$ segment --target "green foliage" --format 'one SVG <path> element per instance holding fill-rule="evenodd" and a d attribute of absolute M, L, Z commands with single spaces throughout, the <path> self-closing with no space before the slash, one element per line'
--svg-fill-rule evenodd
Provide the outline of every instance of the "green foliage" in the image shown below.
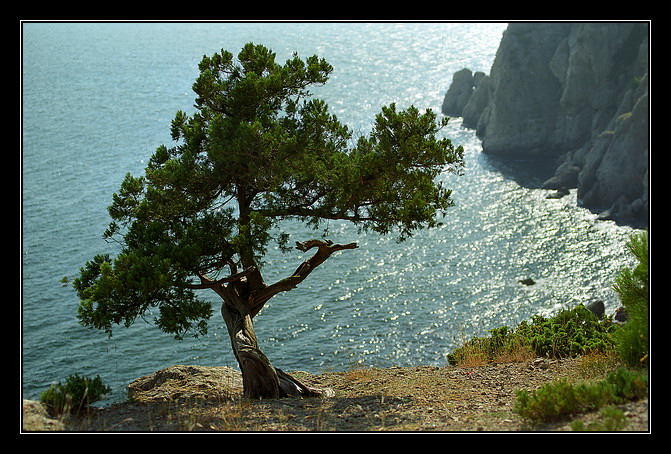
<path fill-rule="evenodd" d="M 437 136 L 448 120 L 439 121 L 431 110 L 421 112 L 413 106 L 401 111 L 394 104 L 382 108 L 368 137 L 357 137 L 330 112 L 326 102 L 311 97 L 309 87 L 326 83 L 333 68 L 325 60 L 313 55 L 303 60 L 295 54 L 283 64 L 276 62 L 275 54 L 264 46 L 246 44 L 236 57 L 226 50 L 202 58 L 194 85 L 196 112 L 191 116 L 179 110 L 170 125 L 174 146 L 159 145 L 141 176 L 126 175 L 108 210 L 111 222 L 103 237 L 120 245 L 120 253 L 115 257 L 99 255 L 88 261 L 72 284 L 81 300 L 78 313 L 81 324 L 104 330 L 111 335 L 114 324 L 130 325 L 138 317 L 153 313 L 157 326 L 179 338 L 186 333 L 205 334 L 212 311 L 211 304 L 200 299 L 196 293 L 202 278 L 223 279 L 242 270 L 259 269 L 269 243 L 274 242 L 285 251 L 288 239 L 280 221 L 292 218 L 318 228 L 324 220 L 344 220 L 380 234 L 396 232 L 402 241 L 419 229 L 437 225 L 437 216 L 452 204 L 450 192 L 435 180 L 442 171 L 459 171 L 463 165 L 463 149 Z M 260 274 L 249 277 L 259 283 Z"/>
<path fill-rule="evenodd" d="M 538 355 L 552 358 L 573 357 L 589 352 L 604 352 L 612 349 L 613 342 L 612 333 L 617 330 L 617 326 L 609 319 L 600 320 L 594 313 L 581 304 L 571 310 L 563 310 L 553 317 L 549 318 L 538 316 L 532 317 L 532 323 L 522 322 L 515 332 L 530 344 L 534 352 Z"/>
<path fill-rule="evenodd" d="M 648 379 L 646 374 L 619 367 L 616 371 L 609 373 L 604 380 L 594 383 L 571 383 L 564 379 L 543 385 L 536 391 L 531 393 L 524 390 L 519 390 L 513 410 L 525 418 L 538 422 L 546 422 L 559 420 L 575 414 L 594 410 L 607 405 L 617 404 L 646 397 L 648 390 Z"/>
<path fill-rule="evenodd" d="M 113 324 L 123 324 L 128 328 L 136 318 L 152 307 L 160 306 L 159 315 L 155 319 L 158 326 L 166 332 L 174 333 L 176 337 L 190 329 L 195 330 L 197 334 L 207 333 L 207 326 L 205 322 L 212 314 L 211 304 L 197 300 L 194 290 L 174 284 L 179 283 L 177 272 L 171 269 L 169 261 L 158 256 L 148 255 L 141 255 L 132 251 L 122 253 L 112 261 L 108 255 L 98 255 L 83 268 L 80 277 L 74 280 L 73 285 L 80 298 L 77 316 L 82 325 L 104 330 L 111 336 Z M 182 275 L 181 282 L 186 282 L 186 276 Z"/>
<path fill-rule="evenodd" d="M 634 370 L 628 369 L 624 367 L 620 367 L 607 375 L 605 382 L 611 385 L 614 390 L 613 402 L 616 403 L 640 399 L 646 397 L 648 393 L 648 378 L 647 371 Z"/>
<path fill-rule="evenodd" d="M 76 375 L 71 375 L 67 379 L 64 385 L 60 383 L 51 386 L 45 391 L 41 393 L 40 400 L 47 405 L 51 412 L 55 414 L 72 413 L 77 414 L 82 410 L 88 408 L 91 404 L 103 398 L 112 390 L 104 384 L 98 375 L 93 379 Z"/>
<path fill-rule="evenodd" d="M 623 269 L 616 279 L 614 287 L 623 305 L 627 315 L 627 321 L 621 330 L 616 334 L 617 349 L 619 354 L 629 367 L 647 367 L 649 351 L 649 276 L 648 253 L 648 236 L 646 231 L 632 235 L 628 244 L 628 248 L 638 262 L 633 269 L 627 268 Z"/>
<path fill-rule="evenodd" d="M 512 330 L 505 326 L 490 330 L 491 337 L 471 339 L 448 356 L 448 363 L 455 365 L 471 350 L 474 345 L 478 345 L 478 351 L 486 353 L 488 360 L 493 361 L 497 358 L 522 347 L 526 347 L 536 355 L 551 358 L 574 357 L 589 352 L 605 352 L 613 349 L 613 333 L 619 328 L 609 319 L 601 320 L 592 312 L 581 304 L 570 310 L 563 310 L 553 317 L 533 316 L 531 322 L 523 321 L 516 329 Z"/>
<path fill-rule="evenodd" d="M 604 384 L 590 386 L 585 384 L 572 385 L 566 379 L 544 385 L 536 391 L 531 393 L 520 389 L 517 393 L 517 398 L 513 410 L 525 418 L 536 421 L 551 421 L 561 419 L 569 415 L 598 408 L 608 402 L 605 392 L 610 393 L 609 387 Z"/>

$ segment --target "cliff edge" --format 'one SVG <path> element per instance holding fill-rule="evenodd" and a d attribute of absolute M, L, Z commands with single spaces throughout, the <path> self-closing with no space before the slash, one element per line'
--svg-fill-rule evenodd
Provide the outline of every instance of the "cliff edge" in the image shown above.
<path fill-rule="evenodd" d="M 649 221 L 649 80 L 648 76 L 649 23 L 511 23 L 504 33 L 489 75 L 472 73 L 467 67 L 455 73 L 441 108 L 445 115 L 463 118 L 463 126 L 474 129 L 482 142 L 483 152 L 495 155 L 534 159 L 554 163 L 554 176 L 545 182 L 545 189 L 577 189 L 579 204 L 602 216 L 636 227 L 646 227 Z"/>

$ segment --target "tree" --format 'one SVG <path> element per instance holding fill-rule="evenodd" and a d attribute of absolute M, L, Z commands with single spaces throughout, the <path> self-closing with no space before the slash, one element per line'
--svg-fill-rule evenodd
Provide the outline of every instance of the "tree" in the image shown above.
<path fill-rule="evenodd" d="M 290 276 L 271 284 L 265 284 L 260 263 L 271 241 L 288 251 L 289 235 L 281 231 L 282 220 L 295 219 L 317 228 L 326 220 L 347 220 L 364 230 L 387 234 L 396 230 L 401 241 L 418 229 L 437 225 L 437 216 L 452 204 L 451 192 L 435 180 L 441 171 L 458 171 L 463 164 L 463 149 L 435 136 L 448 120 L 438 121 L 431 109 L 422 114 L 413 106 L 399 112 L 394 104 L 382 108 L 369 135 L 354 140 L 351 131 L 329 112 L 326 102 L 312 98 L 307 87 L 326 83 L 333 67 L 315 55 L 302 61 L 296 53 L 282 65 L 275 62 L 275 54 L 261 45 L 245 44 L 235 60 L 230 52 L 224 50 L 200 61 L 200 73 L 193 86 L 196 112 L 190 116 L 179 110 L 170 126 L 174 147 L 159 146 L 150 159 L 143 176 L 126 175 L 108 210 L 112 221 L 102 237 L 120 244 L 118 256 L 98 255 L 84 265 L 73 284 L 79 298 L 78 317 L 82 325 L 105 330 L 111 337 L 113 324 L 131 325 L 136 318 L 154 312 L 157 327 L 180 338 L 187 333 L 198 335 L 207 333 L 207 323 L 213 312 L 212 304 L 198 296 L 198 289 L 211 289 L 222 299 L 221 312 L 227 326 L 233 351 L 242 372 L 245 396 L 255 398 L 320 394 L 273 366 L 259 348 L 253 327 L 253 318 L 275 294 L 293 289 L 335 252 L 357 248 L 357 243 L 337 244 L 321 238 L 295 243 L 301 252 L 315 251 Z"/>

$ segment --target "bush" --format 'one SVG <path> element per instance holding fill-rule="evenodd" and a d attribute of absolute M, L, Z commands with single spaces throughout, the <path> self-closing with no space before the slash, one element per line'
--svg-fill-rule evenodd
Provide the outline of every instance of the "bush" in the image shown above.
<path fill-rule="evenodd" d="M 639 262 L 634 269 L 624 268 L 615 280 L 614 288 L 623 304 L 628 320 L 616 336 L 616 348 L 623 361 L 630 367 L 648 367 L 649 343 L 648 331 L 649 327 L 649 287 L 648 238 L 647 231 L 632 235 L 628 244 L 628 249 Z"/>
<path fill-rule="evenodd" d="M 648 379 L 646 374 L 619 367 L 617 370 L 608 374 L 604 380 L 594 383 L 581 383 L 571 384 L 566 379 L 546 384 L 533 393 L 522 390 L 517 391 L 517 399 L 512 410 L 521 416 L 530 420 L 538 422 L 547 422 L 559 420 L 568 416 L 597 409 L 607 405 L 617 404 L 646 397 L 648 390 Z"/>
<path fill-rule="evenodd" d="M 621 367 L 607 375 L 604 381 L 608 383 L 614 387 L 615 393 L 614 397 L 617 403 L 622 402 L 641 399 L 647 396 L 648 392 L 648 375 L 644 372 L 632 370 Z"/>
<path fill-rule="evenodd" d="M 539 356 L 555 358 L 574 357 L 590 352 L 606 352 L 613 349 L 614 342 L 613 333 L 617 330 L 617 326 L 608 318 L 601 320 L 582 304 L 571 310 L 564 310 L 551 318 L 536 316 L 532 317 L 532 323 L 522 322 L 515 332 L 530 344 L 534 352 Z"/>
<path fill-rule="evenodd" d="M 610 401 L 612 392 L 610 385 L 603 382 L 597 385 L 573 384 L 563 379 L 558 381 L 546 384 L 533 393 L 522 390 L 517 391 L 517 398 L 513 410 L 525 418 L 535 421 L 547 422 L 557 420 L 570 415 L 599 408 Z"/>
<path fill-rule="evenodd" d="M 553 317 L 533 316 L 531 322 L 523 321 L 514 331 L 505 326 L 490 330 L 490 338 L 477 338 L 470 340 L 447 356 L 449 364 L 460 365 L 468 362 L 471 355 L 476 354 L 488 362 L 503 357 L 510 357 L 512 353 L 526 350 L 537 356 L 556 358 L 573 357 L 591 352 L 607 352 L 612 350 L 614 346 L 613 333 L 619 328 L 609 319 L 600 320 L 592 311 L 580 305 L 573 309 L 562 311 Z"/>
<path fill-rule="evenodd" d="M 83 409 L 87 408 L 93 403 L 100 400 L 112 390 L 104 384 L 98 375 L 93 379 L 76 375 L 72 375 L 67 378 L 65 385 L 59 383 L 51 386 L 41 394 L 40 399 L 49 409 L 54 414 L 61 414 L 72 413 L 77 414 Z"/>

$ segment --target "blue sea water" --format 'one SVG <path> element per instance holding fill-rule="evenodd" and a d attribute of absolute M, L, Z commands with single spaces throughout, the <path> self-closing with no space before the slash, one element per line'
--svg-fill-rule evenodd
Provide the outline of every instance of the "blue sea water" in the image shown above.
<path fill-rule="evenodd" d="M 454 72 L 465 67 L 488 74 L 506 23 L 123 23 L 22 23 L 22 62 L 21 335 L 22 387 L 25 398 L 38 398 L 41 391 L 72 374 L 99 376 L 114 389 L 112 400 L 124 398 L 126 385 L 134 379 L 174 364 L 224 365 L 236 367 L 215 295 L 211 297 L 216 310 L 207 336 L 177 341 L 141 319 L 129 328 L 119 327 L 112 338 L 79 325 L 76 318 L 77 298 L 71 287 L 60 284 L 62 276 L 74 277 L 84 262 L 100 252 L 115 252 L 101 237 L 109 221 L 106 210 L 125 173 L 140 174 L 157 145 L 170 143 L 169 124 L 177 110 L 193 111 L 193 84 L 201 56 L 225 49 L 235 53 L 248 41 L 273 48 L 281 62 L 296 50 L 302 58 L 317 53 L 336 68 L 328 84 L 312 91 L 357 133 L 366 133 L 382 104 L 413 105 L 438 112 Z M 467 339 L 503 325 L 513 326 L 535 314 L 547 314 L 600 299 L 611 314 L 619 304 L 611 284 L 619 269 L 632 263 L 624 248 L 632 229 L 594 220 L 596 216 L 577 206 L 575 192 L 565 198 L 548 200 L 539 186 L 541 176 L 483 154 L 474 132 L 461 127 L 460 119 L 452 119 L 444 134 L 465 148 L 466 168 L 464 175 L 442 175 L 453 190 L 455 204 L 439 228 L 423 231 L 400 245 L 394 238 L 359 233 L 350 224 L 331 222 L 328 237 L 336 242 L 358 241 L 360 248 L 334 255 L 295 290 L 274 297 L 254 321 L 261 348 L 283 370 L 340 371 L 361 363 L 369 366 L 446 365 L 445 356 Z M 264 270 L 267 283 L 286 276 L 305 258 L 299 251 L 285 254 L 272 250 Z M 316 234 L 300 224 L 290 224 L 293 240 L 307 240 Z M 524 287 L 518 281 L 530 276 L 537 284 Z"/>

